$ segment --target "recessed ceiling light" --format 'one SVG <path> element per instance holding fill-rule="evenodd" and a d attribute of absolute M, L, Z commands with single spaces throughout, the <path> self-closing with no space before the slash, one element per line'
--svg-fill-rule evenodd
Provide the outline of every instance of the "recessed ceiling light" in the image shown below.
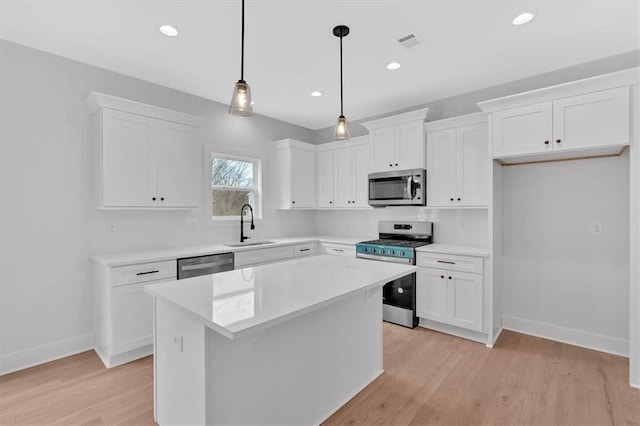
<path fill-rule="evenodd" d="M 159 29 L 161 33 L 165 35 L 170 37 L 174 37 L 178 35 L 178 32 L 176 28 L 170 25 L 162 25 Z"/>
<path fill-rule="evenodd" d="M 391 62 L 387 65 L 387 69 L 390 70 L 396 70 L 400 68 L 401 66 L 401 64 L 397 62 Z"/>
<path fill-rule="evenodd" d="M 319 97 L 323 95 L 323 93 L 319 91 L 313 91 L 312 93 L 311 91 L 311 96 L 314 97 Z"/>
<path fill-rule="evenodd" d="M 512 24 L 517 26 L 525 24 L 529 22 L 533 19 L 534 15 L 531 13 L 522 13 L 514 18 L 512 22 Z"/>

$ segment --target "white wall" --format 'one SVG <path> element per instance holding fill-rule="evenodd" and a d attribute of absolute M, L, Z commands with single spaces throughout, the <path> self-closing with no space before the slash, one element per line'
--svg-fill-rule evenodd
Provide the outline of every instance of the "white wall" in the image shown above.
<path fill-rule="evenodd" d="M 92 293 L 89 254 L 232 240 L 239 237 L 238 223 L 228 228 L 206 228 L 202 208 L 190 212 L 146 211 L 119 212 L 93 210 L 92 118 L 84 100 L 90 91 L 98 91 L 204 117 L 202 144 L 216 144 L 236 147 L 270 157 L 272 141 L 288 137 L 311 141 L 312 131 L 260 116 L 245 121 L 228 115 L 224 105 L 8 42 L 0 41 L 1 180 L 0 303 L 0 373 L 93 347 Z M 265 219 L 256 225 L 256 236 L 312 234 L 313 215 L 307 212 L 278 212 L 269 200 L 265 206 Z M 267 194 L 272 193 L 273 173 L 267 160 Z M 192 229 L 182 231 L 182 222 L 191 218 L 196 224 Z M 234 82 L 229 82 L 230 94 Z"/>
<path fill-rule="evenodd" d="M 387 207 L 368 210 L 325 210 L 316 212 L 316 231 L 322 235 L 340 235 L 367 238 L 377 238 L 378 230 L 378 220 L 428 220 L 434 222 L 434 242 L 454 244 L 487 246 L 488 242 L 487 225 L 487 209 L 464 209 L 451 210 L 443 209 L 435 210 L 419 207 Z"/>
<path fill-rule="evenodd" d="M 619 157 L 503 167 L 503 310 L 505 327 L 592 347 L 614 353 L 628 355 L 629 315 L 629 150 Z M 595 221 L 601 223 L 604 231 L 601 235 L 592 234 L 592 225 Z"/>

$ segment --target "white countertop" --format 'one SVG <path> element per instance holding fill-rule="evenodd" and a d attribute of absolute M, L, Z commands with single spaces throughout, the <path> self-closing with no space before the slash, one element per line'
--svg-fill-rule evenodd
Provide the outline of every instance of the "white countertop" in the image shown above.
<path fill-rule="evenodd" d="M 460 255 L 484 257 L 488 257 L 489 253 L 486 247 L 482 246 L 470 246 L 436 243 L 419 247 L 415 250 L 418 252 L 439 253 L 444 254 Z"/>
<path fill-rule="evenodd" d="M 109 267 L 139 263 L 169 260 L 186 257 L 197 256 L 220 253 L 253 250 L 319 241 L 320 242 L 334 243 L 354 245 L 359 242 L 372 238 L 368 237 L 347 237 L 325 236 L 308 236 L 306 237 L 274 238 L 265 238 L 265 240 L 274 241 L 273 244 L 254 246 L 234 247 L 227 247 L 222 243 L 218 243 L 207 245 L 189 246 L 161 249 L 136 251 L 117 253 L 92 255 L 89 259 Z M 235 243 L 235 241 L 228 243 Z"/>
<path fill-rule="evenodd" d="M 235 339 L 296 317 L 347 297 L 357 292 L 365 291 L 416 271 L 415 266 L 328 255 L 321 255 L 292 260 L 181 280 L 150 285 L 144 287 L 147 293 L 175 304 L 192 313 L 208 327 L 231 339 Z"/>

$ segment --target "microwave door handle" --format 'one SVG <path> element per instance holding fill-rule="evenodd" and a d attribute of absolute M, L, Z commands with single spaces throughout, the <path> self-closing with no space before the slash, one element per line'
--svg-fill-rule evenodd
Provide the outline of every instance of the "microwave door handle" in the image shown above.
<path fill-rule="evenodd" d="M 416 186 L 413 180 L 413 176 L 409 176 L 407 180 L 407 193 L 410 200 L 413 200 L 416 196 Z"/>

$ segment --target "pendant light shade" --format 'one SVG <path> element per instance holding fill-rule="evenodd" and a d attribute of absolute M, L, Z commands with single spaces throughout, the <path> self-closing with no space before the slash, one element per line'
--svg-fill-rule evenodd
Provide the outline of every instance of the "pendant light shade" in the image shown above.
<path fill-rule="evenodd" d="M 348 122 L 346 118 L 342 115 L 340 115 L 337 120 L 334 133 L 334 140 L 338 141 L 343 140 L 350 140 L 350 133 L 348 127 Z"/>
<path fill-rule="evenodd" d="M 343 113 L 343 81 L 342 58 L 342 39 L 349 34 L 349 27 L 343 25 L 339 25 L 333 28 L 333 35 L 340 38 L 340 115 L 337 120 L 334 132 L 334 138 L 336 141 L 341 140 L 350 140 L 350 133 L 348 127 L 348 122 Z"/>
<path fill-rule="evenodd" d="M 252 106 L 251 91 L 250 87 L 244 79 L 244 11 L 245 1 L 242 0 L 242 14 L 241 37 L 241 74 L 240 79 L 235 85 L 229 109 L 229 114 L 241 117 L 250 117 L 254 115 Z"/>

